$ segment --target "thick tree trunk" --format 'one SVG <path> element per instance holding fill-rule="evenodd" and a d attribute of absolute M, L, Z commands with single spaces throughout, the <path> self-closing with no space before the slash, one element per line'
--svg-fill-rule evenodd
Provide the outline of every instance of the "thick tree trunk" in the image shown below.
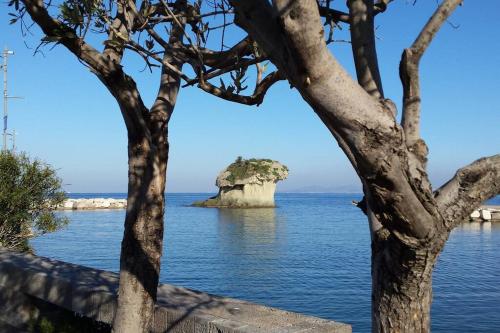
<path fill-rule="evenodd" d="M 128 132 L 128 150 L 129 164 L 127 209 L 120 261 L 120 278 L 118 306 L 113 323 L 113 332 L 134 333 L 149 332 L 153 320 L 158 286 L 163 242 L 164 198 L 169 147 L 168 140 L 168 124 L 174 109 L 180 86 L 180 78 L 163 65 L 157 97 L 150 110 L 145 109 L 134 81 L 130 79 L 120 80 L 118 84 L 107 85 L 119 102 Z M 182 42 L 183 28 L 176 25 L 171 32 L 168 44 L 175 46 Z M 167 51 L 163 59 L 181 71 L 183 62 Z"/>
<path fill-rule="evenodd" d="M 432 272 L 438 253 L 428 249 L 415 250 L 411 249 L 399 242 L 396 238 L 389 235 L 386 229 L 381 229 L 375 236 L 372 243 L 372 332 L 430 332 L 430 311 L 432 299 Z"/>
<path fill-rule="evenodd" d="M 114 320 L 113 327 L 114 332 L 147 332 L 153 319 L 160 268 L 160 260 L 162 253 L 164 207 L 165 173 L 168 157 L 168 144 L 166 140 L 158 144 L 154 144 L 146 138 L 136 140 L 133 138 L 129 140 L 129 178 L 127 208 L 125 223 L 124 237 L 122 243 L 120 266 L 120 281 L 118 307 Z"/>

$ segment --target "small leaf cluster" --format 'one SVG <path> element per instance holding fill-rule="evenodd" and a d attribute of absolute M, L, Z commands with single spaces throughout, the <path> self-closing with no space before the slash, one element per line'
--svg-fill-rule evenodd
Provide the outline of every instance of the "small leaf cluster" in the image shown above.
<path fill-rule="evenodd" d="M 16 154 L 8 151 L 0 152 L 0 246 L 22 251 L 30 251 L 28 242 L 29 238 L 55 231 L 63 227 L 68 223 L 67 219 L 56 215 L 54 211 L 65 199 L 65 194 L 61 187 L 61 181 L 52 167 L 38 160 L 31 161 L 25 154 Z"/>
<path fill-rule="evenodd" d="M 102 27 L 104 24 L 101 19 L 107 13 L 103 5 L 102 0 L 65 0 L 60 6 L 60 17 L 66 24 L 74 29 L 80 28 L 83 29 L 85 24 L 89 24 L 92 18 L 96 18 L 95 23 L 96 27 Z"/>

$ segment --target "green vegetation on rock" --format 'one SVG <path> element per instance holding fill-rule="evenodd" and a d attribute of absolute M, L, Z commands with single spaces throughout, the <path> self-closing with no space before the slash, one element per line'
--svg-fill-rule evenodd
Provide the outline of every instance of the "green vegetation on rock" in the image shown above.
<path fill-rule="evenodd" d="M 226 170 L 229 174 L 226 176 L 225 180 L 234 185 L 237 180 L 241 180 L 249 178 L 253 176 L 258 176 L 265 179 L 280 178 L 280 172 L 284 171 L 288 172 L 288 168 L 284 165 L 280 165 L 280 167 L 273 167 L 274 160 L 268 159 L 257 159 L 253 158 L 249 159 L 243 159 L 240 155 L 236 160 L 236 161 L 227 167 Z"/>

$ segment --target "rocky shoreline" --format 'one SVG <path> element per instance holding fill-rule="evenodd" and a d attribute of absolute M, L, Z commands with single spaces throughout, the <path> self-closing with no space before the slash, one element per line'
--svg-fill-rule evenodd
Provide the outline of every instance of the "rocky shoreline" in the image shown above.
<path fill-rule="evenodd" d="M 470 221 L 473 222 L 500 222 L 500 206 L 488 205 L 486 206 L 482 206 L 478 209 L 473 211 L 470 216 Z"/>
<path fill-rule="evenodd" d="M 68 199 L 64 201 L 65 202 L 56 209 L 61 210 L 89 210 L 112 209 L 125 209 L 127 205 L 127 199 L 102 198 L 83 198 L 81 199 Z"/>

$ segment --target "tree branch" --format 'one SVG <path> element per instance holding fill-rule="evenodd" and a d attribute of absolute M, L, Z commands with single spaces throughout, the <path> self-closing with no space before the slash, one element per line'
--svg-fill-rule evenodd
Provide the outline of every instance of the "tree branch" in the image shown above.
<path fill-rule="evenodd" d="M 159 63 L 160 63 L 170 70 L 173 73 L 177 75 L 187 82 L 191 81 L 191 79 L 183 73 L 175 66 L 170 63 L 164 58 L 159 57 L 158 55 L 154 53 L 149 51 L 143 47 L 139 44 L 132 40 L 130 40 L 127 42 L 134 50 L 135 48 L 136 52 L 141 52 L 149 57 L 150 57 Z M 169 53 L 169 50 L 164 51 Z"/>
<path fill-rule="evenodd" d="M 333 9 L 329 7 L 321 6 L 318 1 L 318 7 L 320 15 L 328 20 L 332 20 L 335 22 L 351 23 L 350 20 L 350 14 L 337 10 Z M 392 2 L 394 0 L 382 0 L 374 4 L 372 3 L 372 11 L 374 16 L 385 11 L 387 7 L 388 3 Z"/>
<path fill-rule="evenodd" d="M 160 80 L 160 84 L 158 92 L 150 113 L 152 123 L 158 123 L 154 126 L 166 127 L 173 111 L 180 86 L 181 76 L 173 72 L 171 68 L 175 68 L 178 73 L 182 73 L 182 67 L 184 63 L 183 59 L 176 56 L 176 50 L 182 46 L 182 39 L 184 31 L 185 22 L 185 18 L 179 18 L 181 26 L 175 25 L 172 26 L 172 30 L 168 41 L 169 49 L 166 49 L 162 62 L 162 70 Z M 166 134 L 161 131 L 152 131 L 155 133 Z"/>
<path fill-rule="evenodd" d="M 450 229 L 461 223 L 475 209 L 483 202 L 499 194 L 500 194 L 500 154 L 482 158 L 458 170 L 454 177 L 434 192 L 437 204 L 442 215 Z"/>
<path fill-rule="evenodd" d="M 424 141 L 420 137 L 419 131 L 420 123 L 420 106 L 421 102 L 420 95 L 419 70 L 419 63 L 421 58 L 437 32 L 461 0 L 445 0 L 436 10 L 422 30 L 419 35 L 410 48 L 404 50 L 400 64 L 400 76 L 403 87 L 403 105 L 402 124 L 405 140 L 405 144 L 408 150 L 408 175 L 417 193 L 420 193 L 420 199 L 422 203 L 431 203 L 433 200 L 432 187 L 428 179 L 426 171 L 428 148 Z"/>
<path fill-rule="evenodd" d="M 203 75 L 203 80 L 209 80 L 227 73 L 236 70 L 241 69 L 245 69 L 252 65 L 258 64 L 266 59 L 261 58 L 257 58 L 251 59 L 246 58 L 237 62 L 233 64 L 229 64 L 225 67 L 219 69 L 208 71 Z M 199 82 L 201 78 L 197 77 L 189 81 L 182 86 L 185 87 L 190 86 L 195 84 Z M 191 63 L 196 70 L 196 64 Z"/>
<path fill-rule="evenodd" d="M 198 51 L 202 54 L 203 58 L 204 65 L 214 68 L 223 68 L 229 65 L 233 64 L 242 58 L 249 55 L 253 53 L 253 47 L 251 39 L 247 36 L 239 42 L 229 49 L 224 51 L 214 51 L 209 49 L 203 48 L 198 48 Z M 191 46 L 186 46 L 187 52 L 189 57 L 195 58 L 197 57 L 196 52 Z"/>
<path fill-rule="evenodd" d="M 405 134 L 407 145 L 417 156 L 420 160 L 425 161 L 427 153 L 427 149 L 422 144 L 419 131 L 420 125 L 420 106 L 421 100 L 420 95 L 419 72 L 419 63 L 422 56 L 433 39 L 437 32 L 453 11 L 463 0 L 445 0 L 437 9 L 422 30 L 419 35 L 410 48 L 404 50 L 400 64 L 400 76 L 403 87 L 403 103 L 402 124 Z"/>
<path fill-rule="evenodd" d="M 117 100 L 128 130 L 129 136 L 136 136 L 147 131 L 147 125 L 145 119 L 147 112 L 135 83 L 133 79 L 124 73 L 120 65 L 111 59 L 105 57 L 82 39 L 78 37 L 74 31 L 63 23 L 50 16 L 42 0 L 23 0 L 26 9 L 34 22 L 38 24 L 47 36 L 54 37 L 80 60 L 88 66 L 105 85 Z"/>
<path fill-rule="evenodd" d="M 319 12 L 321 16 L 326 18 L 328 22 L 328 20 L 333 20 L 334 22 L 338 22 L 349 23 L 349 14 L 344 12 L 327 7 L 318 5 Z"/>
<path fill-rule="evenodd" d="M 109 22 L 109 31 L 107 40 L 105 42 L 105 47 L 103 52 L 103 56 L 120 65 L 123 55 L 125 43 L 128 41 L 130 32 L 132 27 L 135 15 L 129 12 L 130 8 L 125 2 L 133 3 L 133 1 L 117 1 L 117 12 L 115 17 L 112 22 Z"/>
<path fill-rule="evenodd" d="M 230 101 L 248 105 L 259 105 L 262 103 L 266 93 L 271 86 L 278 81 L 285 79 L 281 72 L 275 71 L 266 76 L 255 88 L 254 93 L 250 96 L 239 95 L 228 90 L 224 90 L 213 85 L 209 82 L 205 81 L 202 79 L 200 80 L 199 87 L 206 92 L 223 99 Z"/>
<path fill-rule="evenodd" d="M 374 0 L 349 0 L 348 5 L 350 14 L 349 16 L 351 40 L 352 49 L 356 70 L 358 82 L 370 95 L 378 99 L 384 97 L 379 69 L 375 43 L 374 22 Z"/>
<path fill-rule="evenodd" d="M 450 230 L 463 221 L 475 209 L 484 201 L 500 194 L 500 154 L 480 159 L 467 166 L 460 169 L 456 172 L 455 176 L 435 192 L 435 196 L 438 207 Z"/>
<path fill-rule="evenodd" d="M 96 73 L 103 75 L 105 75 L 112 70 L 109 63 L 102 56 L 98 51 L 77 36 L 74 30 L 57 20 L 50 16 L 42 0 L 22 0 L 28 13 L 34 22 L 38 24 L 46 36 L 54 38 L 88 66 Z"/>

